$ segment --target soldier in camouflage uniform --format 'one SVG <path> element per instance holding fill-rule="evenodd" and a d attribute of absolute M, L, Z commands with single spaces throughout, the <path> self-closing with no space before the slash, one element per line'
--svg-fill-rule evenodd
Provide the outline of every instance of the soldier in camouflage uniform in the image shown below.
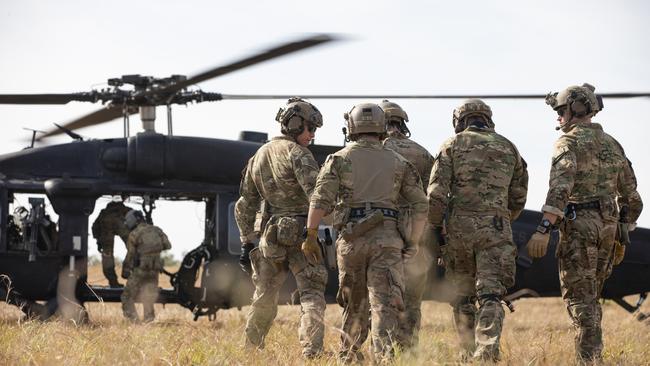
<path fill-rule="evenodd" d="M 122 287 L 118 280 L 115 270 L 114 255 L 114 236 L 119 236 L 126 245 L 129 233 L 124 223 L 125 214 L 131 210 L 121 202 L 117 202 L 113 201 L 108 204 L 99 214 L 92 226 L 92 233 L 97 242 L 98 251 L 101 253 L 103 274 L 109 282 L 109 287 Z"/>
<path fill-rule="evenodd" d="M 633 169 L 620 144 L 612 137 L 604 132 L 600 124 L 592 123 L 591 119 L 603 106 L 594 92 L 595 88 L 587 83 L 581 86 L 571 86 L 559 93 L 549 94 L 546 100 L 558 114 L 559 127 L 564 133 L 555 144 L 550 175 L 549 190 L 542 210 L 544 215 L 542 221 L 528 243 L 529 254 L 535 258 L 545 256 L 551 228 L 559 226 L 562 236 L 557 252 L 562 295 L 577 333 L 575 338 L 576 358 L 580 364 L 601 361 L 603 346 L 601 324 L 602 313 L 599 299 L 605 279 L 611 274 L 612 266 L 621 262 L 626 248 L 616 241 L 617 226 L 624 230 L 632 229 L 643 208 Z"/>
<path fill-rule="evenodd" d="M 155 320 L 154 304 L 158 296 L 158 278 L 163 265 L 160 256 L 161 251 L 171 249 L 171 244 L 163 231 L 159 227 L 145 223 L 143 214 L 139 211 L 131 210 L 125 215 L 125 225 L 130 231 L 127 243 L 127 254 L 124 260 L 122 270 L 122 277 L 128 280 L 121 296 L 123 314 L 128 320 L 138 321 L 138 315 L 134 303 L 139 299 L 143 304 L 144 314 L 143 318 L 146 323 Z"/>
<path fill-rule="evenodd" d="M 320 251 L 316 249 L 316 231 L 322 217 L 334 211 L 334 226 L 339 233 L 337 241 L 337 259 L 339 270 L 339 289 L 336 300 L 343 308 L 343 331 L 340 355 L 342 361 L 347 362 L 362 359 L 360 348 L 368 333 L 368 302 L 371 309 L 372 337 L 373 353 L 377 362 L 391 359 L 399 328 L 398 319 L 400 312 L 404 310 L 403 259 L 414 257 L 426 220 L 427 204 L 421 181 L 415 168 L 402 156 L 382 145 L 386 130 L 386 118 L 382 109 L 375 104 L 365 103 L 356 106 L 346 115 L 348 139 L 354 141 L 338 152 L 329 156 L 319 174 L 315 189 L 310 201 L 307 238 L 303 244 L 308 260 L 320 261 Z M 413 208 L 411 235 L 404 241 L 397 230 L 397 222 L 400 196 Z"/>
<path fill-rule="evenodd" d="M 512 236 L 511 222 L 515 220 L 523 209 L 526 201 L 528 177 L 525 163 L 513 143 L 495 132 L 491 109 L 482 100 L 470 99 L 454 110 L 453 121 L 456 135 L 443 143 L 433 167 L 428 187 L 429 205 L 429 219 L 439 237 L 443 232 L 443 220 L 446 214 L 446 244 L 441 249 L 448 274 L 458 293 L 453 305 L 454 320 L 465 356 L 472 356 L 478 360 L 495 361 L 499 359 L 499 343 L 504 315 L 501 301 L 508 288 L 514 284 L 516 249 Z M 478 312 L 475 304 L 478 299 Z"/>
<path fill-rule="evenodd" d="M 409 261 L 404 263 L 405 287 L 404 299 L 405 310 L 400 316 L 400 325 L 399 342 L 405 349 L 417 346 L 419 339 L 419 333 L 421 318 L 421 303 L 427 281 L 427 274 L 432 264 L 435 253 L 430 228 L 427 224 L 420 242 L 418 254 Z M 385 100 L 379 105 L 387 115 L 387 131 L 388 137 L 383 141 L 384 146 L 400 154 L 415 166 L 423 183 L 423 191 L 426 188 L 434 160 L 430 153 L 423 147 L 409 138 L 411 134 L 406 124 L 408 117 L 406 113 L 398 104 Z M 400 198 L 399 206 L 400 216 L 400 222 L 407 221 L 410 216 L 412 208 L 404 198 Z M 405 226 L 402 231 L 409 231 Z"/>
<path fill-rule="evenodd" d="M 322 353 L 324 332 L 323 318 L 326 305 L 324 294 L 327 278 L 327 270 L 322 262 L 311 264 L 307 262 L 300 248 L 308 210 L 309 198 L 313 191 L 318 171 L 318 165 L 307 146 L 314 137 L 316 129 L 322 126 L 322 115 L 315 106 L 299 98 L 291 98 L 285 107 L 279 110 L 275 120 L 281 123 L 282 136 L 276 137 L 261 147 L 249 161 L 243 175 L 240 187 L 240 197 L 235 206 L 235 216 L 241 234 L 242 252 L 240 263 L 247 273 L 252 268 L 252 279 L 256 288 L 246 327 L 246 344 L 261 348 L 277 312 L 279 291 L 290 270 L 296 279 L 302 312 L 299 336 L 304 358 L 313 358 Z M 262 222 L 256 227 L 256 214 L 261 209 Z M 259 248 L 254 248 L 253 242 L 261 233 Z"/>

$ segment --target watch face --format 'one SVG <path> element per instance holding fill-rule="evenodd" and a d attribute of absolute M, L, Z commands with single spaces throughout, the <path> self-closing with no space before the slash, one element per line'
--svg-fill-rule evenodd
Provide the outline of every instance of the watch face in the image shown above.
<path fill-rule="evenodd" d="M 546 227 L 550 227 L 551 225 L 550 220 L 546 219 L 543 219 L 541 223 L 542 226 Z"/>

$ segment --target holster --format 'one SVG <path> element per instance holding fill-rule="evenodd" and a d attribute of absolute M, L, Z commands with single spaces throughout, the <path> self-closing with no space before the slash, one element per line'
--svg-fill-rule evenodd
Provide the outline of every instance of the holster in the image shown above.
<path fill-rule="evenodd" d="M 379 225 L 383 223 L 384 219 L 383 213 L 379 210 L 375 210 L 368 215 L 362 218 L 356 222 L 348 222 L 344 228 L 342 234 L 343 239 L 349 242 L 350 241 L 360 237 L 370 230 Z"/>
<path fill-rule="evenodd" d="M 627 245 L 631 243 L 629 236 L 629 232 L 628 223 L 618 222 L 617 226 L 616 237 L 616 241 L 623 245 Z"/>
<path fill-rule="evenodd" d="M 336 270 L 337 266 L 336 248 L 331 235 L 329 227 L 324 230 L 325 236 L 325 241 L 319 241 L 323 249 L 326 267 L 331 270 Z"/>

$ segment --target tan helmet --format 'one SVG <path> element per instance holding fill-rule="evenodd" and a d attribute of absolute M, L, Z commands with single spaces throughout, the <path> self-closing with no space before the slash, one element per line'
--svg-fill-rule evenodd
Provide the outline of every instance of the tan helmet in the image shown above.
<path fill-rule="evenodd" d="M 355 105 L 349 112 L 344 113 L 344 117 L 347 122 L 347 136 L 349 137 L 353 135 L 365 133 L 375 133 L 384 134 L 386 131 L 386 115 L 382 109 L 377 104 L 371 103 L 360 103 L 362 104 Z"/>
<path fill-rule="evenodd" d="M 494 127 L 492 119 L 492 112 L 490 107 L 480 99 L 468 99 L 463 101 L 461 105 L 454 109 L 452 123 L 457 133 L 463 130 L 467 127 L 464 122 L 467 117 L 474 116 L 480 116 L 484 117 L 489 127 Z"/>
<path fill-rule="evenodd" d="M 585 82 L 582 86 L 574 85 L 568 87 L 560 92 L 550 93 L 546 96 L 545 100 L 546 104 L 550 105 L 556 112 L 564 108 L 569 108 L 572 117 L 591 117 L 597 114 L 603 107 L 602 100 L 595 93 L 595 87 Z"/>
<path fill-rule="evenodd" d="M 288 100 L 286 105 L 280 108 L 276 116 L 275 120 L 281 123 L 283 133 L 295 134 L 303 132 L 303 122 L 307 122 L 309 125 L 320 128 L 323 124 L 322 116 L 319 110 L 312 104 L 298 97 L 293 97 Z"/>
<path fill-rule="evenodd" d="M 379 105 L 385 113 L 388 121 L 394 121 L 392 120 L 399 121 L 408 122 L 408 115 L 397 103 L 391 102 L 388 100 L 383 100 Z"/>

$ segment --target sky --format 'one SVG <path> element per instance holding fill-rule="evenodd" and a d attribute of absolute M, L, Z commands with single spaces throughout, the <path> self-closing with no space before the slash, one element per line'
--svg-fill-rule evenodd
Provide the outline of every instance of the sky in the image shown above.
<path fill-rule="evenodd" d="M 650 3 L 643 1 L 443 1 L 250 1 L 223 2 L 213 1 L 70 1 L 0 0 L 0 94 L 81 92 L 106 86 L 106 80 L 130 73 L 164 77 L 174 74 L 192 75 L 312 33 L 336 34 L 342 40 L 250 67 L 197 85 L 204 91 L 232 94 L 332 94 L 545 93 L 585 82 L 595 85 L 597 92 L 650 92 L 650 42 Z M 553 143 L 562 133 L 555 130 L 556 114 L 541 100 L 489 100 L 497 130 L 515 143 L 528 164 L 530 179 L 527 209 L 540 210 L 546 195 Z M 273 118 L 284 101 L 227 101 L 174 107 L 174 135 L 236 139 L 241 130 L 254 130 L 276 135 L 280 128 Z M 594 118 L 623 145 L 637 175 L 641 197 L 650 203 L 650 170 L 644 160 L 650 153 L 649 98 L 605 100 L 605 109 Z M 0 155 L 24 148 L 29 133 L 22 128 L 49 129 L 53 123 L 64 123 L 102 107 L 88 103 L 74 102 L 67 105 L 0 105 Z M 451 115 L 462 100 L 395 100 L 408 112 L 413 139 L 435 154 L 442 142 L 453 134 Z M 193 203 L 161 203 L 153 218 L 169 235 L 177 256 L 199 244 L 202 234 L 202 208 Z M 376 100 L 313 100 L 324 116 L 324 127 L 317 132 L 316 143 L 342 145 L 343 114 L 357 103 Z M 118 121 L 76 131 L 89 138 L 122 137 L 122 124 Z M 158 109 L 157 130 L 166 132 L 165 110 Z M 649 208 L 639 218 L 639 226 L 650 227 Z M 68 142 L 68 137 L 48 139 L 47 144 Z M 131 134 L 139 130 L 137 118 L 131 122 Z M 118 243 L 115 253 L 123 257 L 124 251 Z M 91 221 L 104 203 L 99 202 Z M 97 253 L 91 243 L 90 255 Z"/>

